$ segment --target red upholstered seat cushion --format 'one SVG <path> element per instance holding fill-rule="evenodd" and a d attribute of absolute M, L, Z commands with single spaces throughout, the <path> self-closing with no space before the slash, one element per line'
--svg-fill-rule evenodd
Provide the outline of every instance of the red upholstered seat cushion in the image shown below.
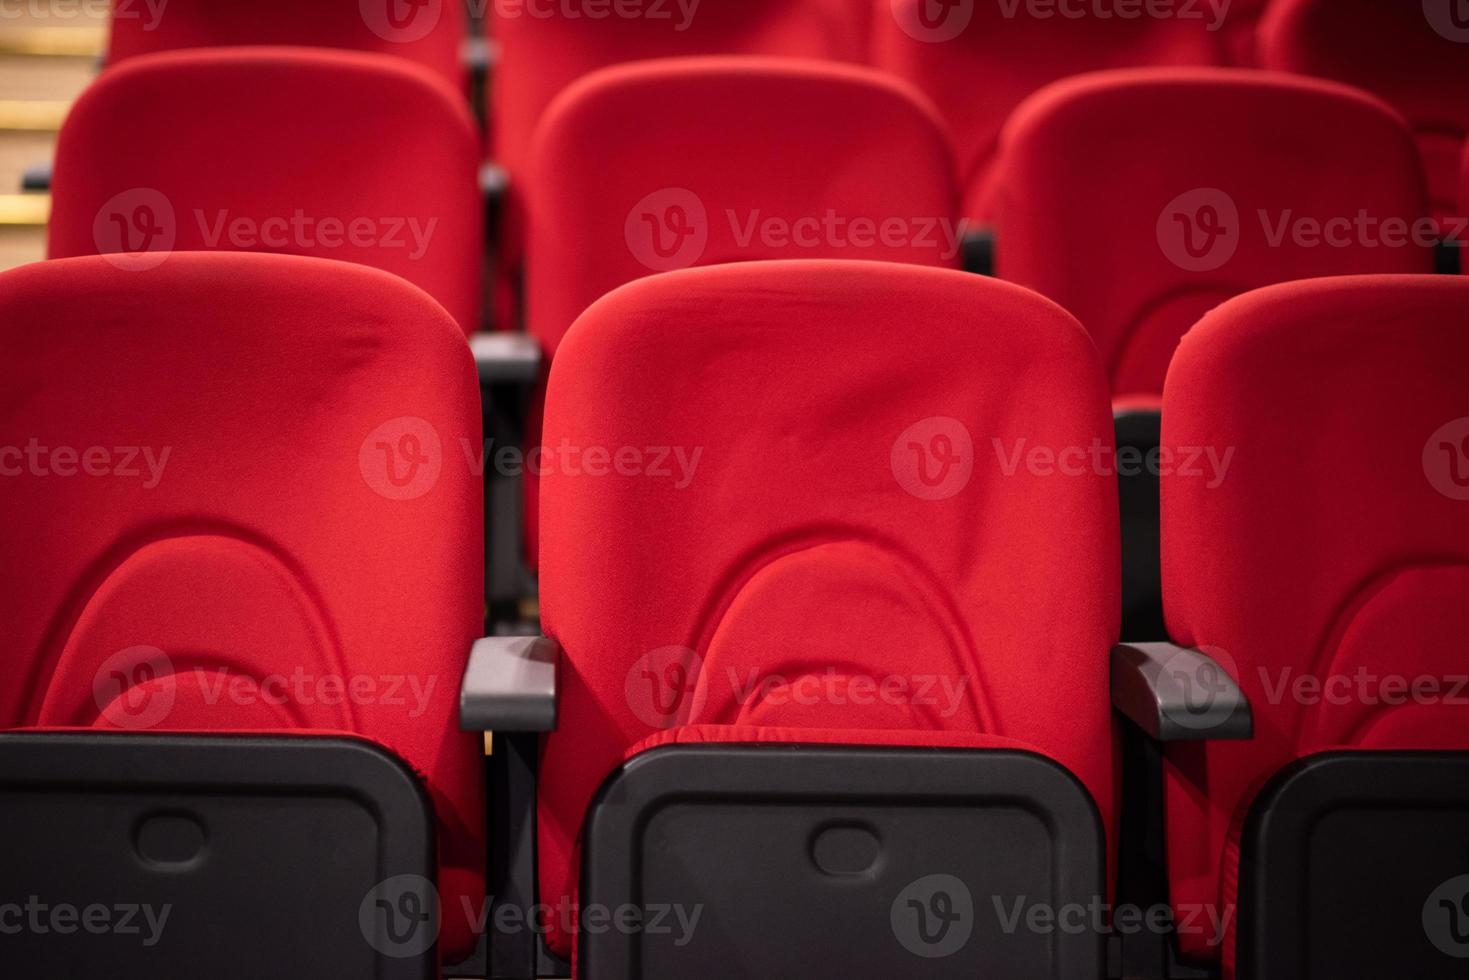
<path fill-rule="evenodd" d="M 1005 128 L 998 199 L 997 274 L 1046 294 L 1077 316 L 1096 340 L 1116 396 L 1158 394 L 1179 338 L 1210 308 L 1240 292 L 1277 282 L 1328 275 L 1433 272 L 1432 223 L 1413 140 L 1400 116 L 1367 94 L 1334 83 L 1234 69 L 1153 69 L 1089 74 L 1045 89 L 1019 108 Z"/>
<path fill-rule="evenodd" d="M 479 327 L 483 209 L 477 183 L 478 136 L 462 95 L 424 67 L 383 55 L 301 48 L 234 48 L 171 52 L 134 59 L 101 75 L 75 103 L 58 139 L 47 254 L 54 258 L 131 251 L 156 252 L 199 250 L 266 251 L 351 261 L 383 269 L 420 286 L 442 304 L 468 333 Z"/>
<path fill-rule="evenodd" d="M 1304 755 L 1335 748 L 1469 748 L 1469 718 L 1453 679 L 1463 674 L 1463 638 L 1469 627 L 1469 407 L 1460 367 L 1469 355 L 1469 280 L 1449 277 L 1369 276 L 1282 284 L 1241 296 L 1212 312 L 1182 341 L 1164 392 L 1163 447 L 1210 447 L 1233 456 L 1222 481 L 1172 474 L 1161 478 L 1163 588 L 1169 633 L 1178 644 L 1204 646 L 1220 658 L 1253 703 L 1256 737 L 1246 742 L 1171 746 L 1167 768 L 1168 842 L 1172 900 L 1179 908 L 1231 901 L 1220 875 L 1229 876 L 1229 836 L 1255 791 L 1283 765 Z M 1211 959 L 1219 954 L 1195 936 L 1181 936 L 1186 952 Z"/>
<path fill-rule="evenodd" d="M 109 64 L 165 50 L 245 45 L 284 45 L 349 49 L 401 56 L 425 66 L 456 86 L 466 84 L 461 51 L 466 37 L 465 6 L 455 0 L 418 0 L 407 7 L 407 16 L 394 8 L 399 0 L 321 0 L 309 4 L 293 0 L 253 0 L 249 3 L 219 3 L 208 0 L 166 0 L 166 4 L 136 0 L 114 0 L 107 60 Z"/>
<path fill-rule="evenodd" d="M 1 466 L 0 553 L 24 557 L 5 566 L 0 611 L 7 628 L 5 683 L 0 685 L 0 725 L 112 729 L 135 731 L 347 732 L 385 745 L 425 778 L 438 818 L 443 883 L 468 895 L 483 875 L 482 745 L 456 729 L 458 691 L 469 646 L 482 629 L 482 483 L 458 459 L 460 440 L 479 440 L 478 386 L 468 346 L 450 316 L 422 291 L 387 273 L 348 263 L 245 253 L 178 253 L 148 272 L 119 267 L 111 256 L 58 260 L 0 273 Z M 463 915 L 446 915 L 443 945 L 451 959 L 468 951 L 473 931 Z"/>
<path fill-rule="evenodd" d="M 1031 745 L 1075 774 L 1092 793 L 1108 829 L 1113 826 L 1113 749 L 1105 653 L 1117 633 L 1119 568 L 1115 477 L 1085 464 L 1086 452 L 1111 453 L 1111 418 L 1096 355 L 1080 326 L 1054 304 L 1015 286 L 962 273 L 893 263 L 811 260 L 718 265 L 639 280 L 600 299 L 572 326 L 552 367 L 543 443 L 580 449 L 544 476 L 541 596 L 544 628 L 563 645 L 561 722 L 544 746 L 540 803 L 541 900 L 568 902 L 578 878 L 574 847 L 592 794 L 635 745 L 672 726 L 726 725 L 843 731 L 856 741 L 884 731 L 1004 738 Z M 568 952 L 571 937 L 552 929 L 554 948 Z"/>

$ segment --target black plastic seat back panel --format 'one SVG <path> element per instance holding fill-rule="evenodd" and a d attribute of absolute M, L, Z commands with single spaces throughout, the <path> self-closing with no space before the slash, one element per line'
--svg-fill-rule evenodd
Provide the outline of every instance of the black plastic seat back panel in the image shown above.
<path fill-rule="evenodd" d="M 223 980 L 271 978 L 426 980 L 435 974 L 434 838 L 430 806 L 416 779 L 400 762 L 373 746 L 345 739 L 50 734 L 0 735 L 0 975 L 21 978 L 104 976 L 121 980 L 192 976 Z"/>
<path fill-rule="evenodd" d="M 1284 768 L 1252 804 L 1243 835 L 1240 867 L 1238 976 L 1243 980 L 1379 980 L 1384 977 L 1461 978 L 1469 974 L 1469 753 L 1364 751 L 1321 753 Z"/>
<path fill-rule="evenodd" d="M 578 965 L 583 980 L 798 976 L 865 977 L 1101 977 L 1103 940 L 1091 924 L 1104 892 L 1102 836 L 1094 804 L 1079 782 L 1049 760 L 1023 752 L 869 748 L 708 745 L 661 748 L 634 759 L 607 783 L 588 817 Z"/>

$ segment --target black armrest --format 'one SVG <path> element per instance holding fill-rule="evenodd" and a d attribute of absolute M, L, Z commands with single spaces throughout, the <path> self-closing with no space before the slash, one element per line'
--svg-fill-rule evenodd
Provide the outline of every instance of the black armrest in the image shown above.
<path fill-rule="evenodd" d="M 524 566 L 523 467 L 501 462 L 497 451 L 506 446 L 526 450 L 534 387 L 543 375 L 543 355 L 538 341 L 522 333 L 495 332 L 473 334 L 469 339 L 480 382 L 484 435 L 486 522 L 495 532 L 486 539 L 486 596 L 492 622 L 518 622 L 522 617 L 519 604 L 530 592 L 530 574 Z"/>
<path fill-rule="evenodd" d="M 493 44 L 488 38 L 473 36 L 465 39 L 461 47 L 461 61 L 467 70 L 475 76 L 482 77 L 487 74 L 494 61 L 494 51 Z"/>
<path fill-rule="evenodd" d="M 1465 268 L 1463 260 L 1464 246 L 1462 240 L 1441 240 L 1435 244 L 1435 265 L 1437 274 L 1452 275 L 1469 274 L 1469 268 Z"/>
<path fill-rule="evenodd" d="M 965 229 L 961 241 L 962 266 L 965 271 L 986 276 L 993 276 L 995 272 L 995 231 L 987 227 L 976 229 Z"/>
<path fill-rule="evenodd" d="M 1125 642 L 1166 641 L 1168 635 L 1163 615 L 1160 556 L 1160 488 L 1156 453 L 1160 438 L 1161 412 L 1157 407 L 1142 405 L 1134 407 L 1113 407 L 1119 504 L 1122 530 L 1122 615 L 1121 640 Z"/>
<path fill-rule="evenodd" d="M 555 730 L 557 719 L 557 668 L 560 657 L 559 645 L 546 637 L 491 637 L 475 642 L 461 692 L 461 729 L 494 731 L 494 739 L 488 763 L 489 847 L 488 888 L 491 904 L 486 941 L 488 975 L 503 980 L 533 980 L 538 976 L 570 976 L 570 968 L 553 965 L 549 973 L 539 967 L 548 955 L 537 930 L 524 927 L 537 906 L 535 847 L 540 733 Z"/>
<path fill-rule="evenodd" d="M 499 286 L 507 274 L 500 268 L 503 261 L 501 250 L 509 190 L 509 176 L 502 166 L 492 162 L 483 165 L 479 172 L 479 184 L 481 193 L 484 231 L 483 270 L 482 278 L 483 304 L 482 329 L 491 330 L 499 326 L 498 319 L 508 315 L 515 321 L 504 326 L 515 327 L 519 319 L 518 311 L 513 312 L 499 308 L 498 297 Z M 484 85 L 478 87 L 478 98 L 483 102 Z M 481 119 L 485 119 L 485 110 L 481 107 L 476 109 Z"/>
<path fill-rule="evenodd" d="M 25 193 L 48 193 L 51 189 L 53 170 L 53 164 L 49 161 L 29 166 L 23 171 L 21 190 Z"/>
<path fill-rule="evenodd" d="M 547 637 L 485 637 L 474 644 L 461 689 L 460 726 L 462 730 L 527 733 L 553 731 L 557 722 L 557 669 L 560 657 L 560 645 Z"/>
<path fill-rule="evenodd" d="M 1161 428 L 1161 410 L 1157 408 L 1129 407 L 1127 408 L 1114 408 L 1114 426 L 1116 445 L 1119 449 L 1125 446 L 1140 448 L 1145 452 L 1158 446 L 1160 442 Z"/>
<path fill-rule="evenodd" d="M 539 343 L 528 335 L 520 333 L 481 333 L 470 336 L 470 345 L 477 365 L 481 386 L 510 383 L 533 384 L 538 378 L 541 370 L 542 352 Z"/>
<path fill-rule="evenodd" d="M 509 185 L 509 176 L 505 169 L 497 163 L 490 162 L 483 165 L 479 172 L 479 184 L 487 216 L 497 220 L 507 194 Z"/>
<path fill-rule="evenodd" d="M 1248 700 L 1226 670 L 1204 652 L 1167 643 L 1122 644 L 1113 649 L 1111 659 L 1111 690 L 1113 706 L 1153 739 L 1163 742 L 1206 740 L 1249 740 L 1253 735 L 1252 714 Z"/>
<path fill-rule="evenodd" d="M 483 136 L 487 131 L 488 109 L 488 82 L 495 55 L 492 41 L 482 36 L 476 35 L 465 38 L 461 48 L 461 59 L 469 88 L 467 93 L 475 122 Z"/>

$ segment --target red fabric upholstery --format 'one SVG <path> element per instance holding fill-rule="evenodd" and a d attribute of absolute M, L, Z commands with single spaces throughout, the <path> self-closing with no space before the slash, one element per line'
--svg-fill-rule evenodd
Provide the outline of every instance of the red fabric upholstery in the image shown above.
<path fill-rule="evenodd" d="M 467 467 L 451 465 L 460 440 L 479 440 L 478 385 L 468 348 L 449 316 L 421 291 L 386 273 L 347 263 L 255 254 L 181 253 L 146 273 L 118 267 L 106 256 L 41 263 L 0 274 L 1 389 L 0 553 L 10 556 L 0 594 L 8 660 L 0 690 L 0 725 L 213 732 L 302 730 L 352 733 L 389 747 L 423 776 L 437 809 L 446 909 L 483 896 L 482 748 L 456 728 L 458 687 L 482 614 L 482 487 Z M 445 954 L 456 958 L 469 950 L 472 924 L 449 913 L 442 936 Z"/>
<path fill-rule="evenodd" d="M 934 730 L 910 730 L 894 731 L 851 729 L 825 729 L 806 727 L 779 728 L 733 725 L 685 725 L 656 732 L 627 751 L 624 762 L 656 748 L 674 745 L 718 744 L 770 744 L 934 748 L 991 749 L 1036 752 L 1034 747 L 1016 740 L 977 732 Z"/>
<path fill-rule="evenodd" d="M 1257 37 L 1259 23 L 1271 0 L 1230 0 L 1227 18 L 1222 29 L 1227 49 L 1228 63 L 1240 67 L 1252 67 L 1258 64 Z"/>
<path fill-rule="evenodd" d="M 1226 839 L 1253 793 L 1287 761 L 1332 747 L 1469 749 L 1469 727 L 1445 680 L 1463 674 L 1463 637 L 1469 629 L 1469 405 L 1460 368 L 1469 354 L 1469 281 L 1454 277 L 1368 276 L 1281 284 L 1236 298 L 1206 316 L 1178 348 L 1164 394 L 1163 447 L 1204 447 L 1234 452 L 1225 478 L 1215 483 L 1174 473 L 1161 477 L 1163 591 L 1169 632 L 1176 642 L 1214 650 L 1252 701 L 1256 732 L 1251 742 L 1175 745 L 1168 753 L 1167 780 L 1169 866 L 1174 904 L 1218 903 L 1228 863 Z M 1396 679 L 1438 679 L 1441 697 L 1407 696 Z M 1197 957 L 1218 954 L 1185 935 L 1186 950 Z"/>
<path fill-rule="evenodd" d="M 1232 69 L 1154 69 L 1099 73 L 1056 84 L 1027 101 L 1006 126 L 999 200 L 997 270 L 1001 277 L 1035 289 L 1066 307 L 1087 326 L 1103 355 L 1115 395 L 1157 394 L 1179 338 L 1208 309 L 1239 292 L 1281 281 L 1339 274 L 1433 272 L 1431 219 L 1412 140 L 1401 118 L 1367 94 L 1328 82 Z M 1359 214 L 1375 224 L 1359 233 Z M 1415 221 L 1422 241 L 1411 239 Z"/>
<path fill-rule="evenodd" d="M 566 900 L 577 882 L 574 846 L 593 792 L 635 745 L 674 725 L 724 725 L 859 732 L 940 732 L 1013 738 L 1060 762 L 1089 788 L 1110 831 L 1114 821 L 1113 757 L 1106 652 L 1118 629 L 1119 578 L 1115 480 L 1103 469 L 1046 470 L 1023 461 L 1034 448 L 1111 451 L 1111 424 L 1104 382 L 1085 334 L 1073 319 L 1041 297 L 997 280 L 897 263 L 810 260 L 731 264 L 669 273 L 625 285 L 594 304 L 569 331 L 551 371 L 543 442 L 617 454 L 669 446 L 697 465 L 590 472 L 558 467 L 543 478 L 541 598 L 544 628 L 563 645 L 560 728 L 545 742 L 539 810 L 542 902 Z M 552 943 L 565 953 L 571 937 L 556 932 Z"/>
<path fill-rule="evenodd" d="M 1384 3 L 1379 0 L 1274 0 L 1260 28 L 1259 49 L 1263 67 L 1329 78 L 1360 86 L 1387 100 L 1407 117 L 1418 139 L 1436 212 L 1445 214 L 1454 210 L 1456 168 L 1469 127 L 1469 26 L 1454 21 L 1455 3 Z"/>
<path fill-rule="evenodd" d="M 527 253 L 528 327 L 552 353 L 575 318 L 599 296 L 632 279 L 690 265 L 777 258 L 859 258 L 958 267 L 958 242 L 954 242 L 956 198 L 951 152 L 936 114 L 924 99 L 906 86 L 866 69 L 790 59 L 748 58 L 689 58 L 639 63 L 600 71 L 572 85 L 546 113 L 533 155 L 527 192 L 532 221 Z M 852 237 L 851 221 L 902 223 L 899 235 Z M 845 224 L 777 234 L 767 223 L 821 222 L 831 212 Z M 694 235 L 671 234 L 669 208 L 683 209 Z M 664 253 L 654 250 L 649 225 L 655 225 Z"/>
<path fill-rule="evenodd" d="M 1021 0 L 1018 6 L 995 0 L 944 2 L 940 0 L 875 0 L 873 63 L 911 82 L 935 101 L 953 132 L 957 146 L 964 215 L 985 224 L 994 219 L 993 191 L 994 168 L 1000 133 L 1006 119 L 1024 99 L 1051 82 L 1087 71 L 1155 65 L 1213 65 L 1225 62 L 1224 33 L 1208 29 L 1213 17 L 1203 19 L 1033 16 Z"/>
<path fill-rule="evenodd" d="M 585 74 L 614 64 L 660 58 L 726 54 L 745 54 L 819 58 L 857 63 L 865 61 L 868 11 L 864 3 L 853 0 L 701 0 L 696 4 L 671 1 L 662 5 L 644 4 L 642 16 L 566 17 L 552 4 L 494 4 L 491 9 L 492 30 L 500 52 L 491 93 L 496 156 L 515 176 L 529 156 L 534 133 L 544 111 L 564 88 Z"/>
<path fill-rule="evenodd" d="M 137 59 L 104 73 L 77 101 L 58 139 L 48 255 L 62 257 L 132 250 L 232 250 L 284 252 L 357 262 L 390 271 L 427 290 L 470 332 L 478 327 L 484 218 L 477 183 L 478 137 L 462 97 L 425 68 L 388 56 L 293 48 L 237 48 L 165 53 Z"/>
<path fill-rule="evenodd" d="M 532 178 L 526 171 L 541 118 L 556 97 L 574 81 L 598 69 L 634 61 L 707 55 L 763 55 L 863 63 L 866 59 L 870 12 L 865 0 L 671 0 L 630 5 L 635 16 L 564 16 L 562 7 L 544 0 L 509 1 L 491 6 L 489 26 L 499 52 L 490 93 L 490 123 L 493 155 L 510 176 L 508 202 L 499 242 L 501 293 L 513 293 L 515 278 L 520 274 L 526 230 L 524 195 Z"/>
<path fill-rule="evenodd" d="M 932 107 L 906 86 L 864 69 L 790 59 L 700 58 L 662 60 L 606 69 L 576 82 L 552 105 L 540 130 L 528 194 L 532 220 L 527 258 L 528 326 L 550 355 L 573 320 L 594 300 L 624 282 L 672 268 L 743 260 L 789 258 L 863 258 L 957 267 L 959 240 L 951 151 Z M 527 553 L 533 566 L 538 553 L 537 480 L 526 479 Z"/>
<path fill-rule="evenodd" d="M 1466 142 L 1461 168 L 1461 175 L 1458 213 L 1457 218 L 1462 222 L 1469 222 L 1469 142 Z M 1461 268 L 1462 273 L 1469 274 L 1469 259 L 1464 258 L 1469 252 L 1469 228 L 1460 227 L 1456 234 L 1458 244 Z"/>
<path fill-rule="evenodd" d="M 285 45 L 336 48 L 397 55 L 419 63 L 458 87 L 467 84 L 461 51 L 467 34 L 465 8 L 461 0 L 319 0 L 304 4 L 296 0 L 253 0 L 247 3 L 220 3 L 215 0 L 169 0 L 164 4 L 114 0 L 108 54 L 109 64 L 166 50 L 244 45 Z"/>

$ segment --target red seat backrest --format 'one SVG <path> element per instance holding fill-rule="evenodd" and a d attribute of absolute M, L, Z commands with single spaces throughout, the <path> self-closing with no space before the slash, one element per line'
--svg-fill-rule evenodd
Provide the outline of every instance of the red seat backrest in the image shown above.
<path fill-rule="evenodd" d="M 8 660 L 0 690 L 0 725 L 86 727 L 156 731 L 329 731 L 353 733 L 387 746 L 425 778 L 439 816 L 441 859 L 459 887 L 483 874 L 482 746 L 456 729 L 458 690 L 469 646 L 480 633 L 483 589 L 483 484 L 459 459 L 461 439 L 477 445 L 481 420 L 475 370 L 462 334 L 439 305 L 397 277 L 358 265 L 284 256 L 193 252 L 144 273 L 108 255 L 33 264 L 0 275 L 0 469 L 0 552 L 8 556 L 0 598 Z M 462 916 L 445 916 L 445 946 L 463 950 L 471 930 Z"/>
<path fill-rule="evenodd" d="M 1158 395 L 1177 340 L 1204 312 L 1231 295 L 1276 282 L 1328 275 L 1433 271 L 1432 221 L 1412 139 L 1401 117 L 1367 94 L 1333 83 L 1272 73 L 1226 69 L 1155 69 L 1097 73 L 1050 86 L 1019 109 L 1005 130 L 998 198 L 997 273 L 1054 299 L 1084 322 L 1101 351 L 1116 396 Z"/>
<path fill-rule="evenodd" d="M 1453 211 L 1457 166 L 1469 127 L 1469 22 L 1456 15 L 1459 0 L 1434 0 L 1430 3 L 1371 0 L 1274 0 L 1260 28 L 1260 59 L 1264 67 L 1334 79 L 1359 86 L 1385 99 L 1407 117 L 1419 141 L 1436 213 L 1446 214 Z"/>
<path fill-rule="evenodd" d="M 1010 738 L 1061 763 L 1091 791 L 1107 828 L 1113 825 L 1112 748 L 1106 654 L 1118 628 L 1119 568 L 1115 477 L 1085 461 L 1112 454 L 1106 385 L 1081 326 L 1053 304 L 1019 287 L 959 272 L 893 263 L 812 260 L 741 263 L 673 272 L 628 284 L 598 301 L 574 324 L 552 366 L 544 432 L 541 595 L 544 628 L 564 647 L 560 727 L 545 743 L 540 802 L 541 900 L 554 908 L 575 891 L 574 843 L 592 795 L 633 745 L 670 725 L 728 724 L 857 730 L 982 732 Z M 952 702 L 781 702 L 751 692 L 762 680 L 834 677 L 913 682 L 923 676 L 960 680 Z M 1036 454 L 1064 454 L 1065 472 Z M 552 940 L 564 951 L 570 938 L 555 930 Z"/>
<path fill-rule="evenodd" d="M 396 57 L 302 48 L 234 48 L 164 53 L 134 60 L 104 73 L 76 102 L 63 128 L 57 148 L 48 252 L 52 258 L 142 250 L 161 262 L 169 251 L 226 249 L 310 255 L 373 265 L 416 283 L 441 303 L 468 333 L 479 325 L 484 213 L 477 185 L 478 139 L 464 100 L 436 75 Z"/>
<path fill-rule="evenodd" d="M 1469 274 L 1469 261 L 1464 257 L 1469 249 L 1469 142 L 1466 142 L 1461 167 L 1460 190 L 1458 200 L 1458 213 L 1450 219 L 1446 226 L 1453 246 L 1459 252 L 1461 271 L 1465 274 Z"/>
<path fill-rule="evenodd" d="M 1244 816 L 1239 809 L 1285 762 L 1330 747 L 1425 749 L 1469 749 L 1469 715 L 1462 706 L 1463 684 L 1439 684 L 1437 704 L 1407 694 L 1416 678 L 1442 679 L 1465 675 L 1464 643 L 1469 631 L 1469 398 L 1462 367 L 1469 359 L 1469 281 L 1457 277 L 1369 276 L 1281 284 L 1241 296 L 1210 313 L 1183 339 L 1164 392 L 1162 444 L 1166 451 L 1193 456 L 1202 447 L 1229 461 L 1223 473 L 1203 478 L 1180 471 L 1162 475 L 1162 572 L 1168 631 L 1179 644 L 1203 646 L 1224 662 L 1252 702 L 1256 733 L 1252 741 L 1171 746 L 1168 770 L 1168 839 L 1172 900 L 1182 908 L 1220 904 L 1226 833 Z M 1181 937 L 1194 954 L 1212 953 L 1195 934 Z"/>
<path fill-rule="evenodd" d="M 788 59 L 748 58 L 693 58 L 654 61 L 602 70 L 577 82 L 559 98 L 546 115 L 529 172 L 528 327 L 552 352 L 575 318 L 598 297 L 623 283 L 664 270 L 734 261 L 781 258 L 864 258 L 956 267 L 960 259 L 951 151 L 932 108 L 907 87 L 865 69 Z"/>
<path fill-rule="evenodd" d="M 256 0 L 226 4 L 211 0 L 113 0 L 107 63 L 116 64 L 137 56 L 178 49 L 257 45 L 282 45 L 335 48 L 396 55 L 419 63 L 461 88 L 467 82 L 462 53 L 467 31 L 464 0 L 311 0 Z"/>
<path fill-rule="evenodd" d="M 1241 67 L 1255 66 L 1258 62 L 1258 29 L 1260 21 L 1272 0 L 1230 0 L 1224 25 L 1222 29 L 1228 52 L 1228 64 Z"/>
<path fill-rule="evenodd" d="M 873 57 L 876 65 L 914 84 L 934 100 L 955 136 L 965 216 L 987 224 L 994 216 L 992 183 L 999 135 L 1006 119 L 1024 99 L 1047 84 L 1085 71 L 1153 65 L 1212 65 L 1225 63 L 1225 37 L 1204 3 L 1197 6 L 1198 17 L 1097 17 L 1083 4 L 1073 5 L 1087 12 L 1081 17 L 1054 15 L 1035 17 L 1022 0 L 874 0 Z"/>
<path fill-rule="evenodd" d="M 658 58 L 727 54 L 771 55 L 859 62 L 865 61 L 868 10 L 864 3 L 851 0 L 672 0 L 664 4 L 629 5 L 638 16 L 565 16 L 568 6 L 537 2 L 495 4 L 492 13 L 492 29 L 499 53 L 491 95 L 495 156 L 516 179 L 529 156 L 536 127 L 552 100 L 573 81 L 595 70 L 620 63 Z"/>

